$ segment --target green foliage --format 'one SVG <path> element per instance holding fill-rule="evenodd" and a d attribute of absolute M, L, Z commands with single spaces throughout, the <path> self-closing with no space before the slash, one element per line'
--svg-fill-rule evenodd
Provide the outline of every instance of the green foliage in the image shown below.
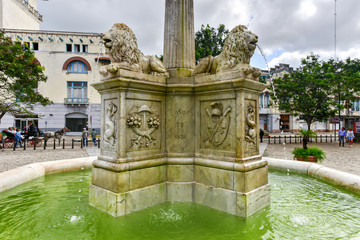
<path fill-rule="evenodd" d="M 326 157 L 326 155 L 321 149 L 316 146 L 314 146 L 306 149 L 302 148 L 293 148 L 295 149 L 291 152 L 294 156 L 294 159 L 301 157 L 302 159 L 307 160 L 308 160 L 308 156 L 314 156 L 317 160 L 319 162 L 323 161 Z"/>
<path fill-rule="evenodd" d="M 28 46 L 21 45 L 21 42 L 13 42 L 2 32 L 0 32 L 0 120 L 6 113 L 10 113 L 14 115 L 23 114 L 31 115 L 34 103 L 45 105 L 52 103 L 49 99 L 43 96 L 36 90 L 40 82 L 46 82 L 47 79 L 43 72 L 44 68 L 39 63 L 35 57 L 33 51 L 29 50 Z"/>
<path fill-rule="evenodd" d="M 354 60 L 347 59 L 346 61 L 335 60 L 331 59 L 327 62 L 321 61 L 318 55 L 311 54 L 301 61 L 300 67 L 289 75 L 286 75 L 282 78 L 273 79 L 276 94 L 272 94 L 272 99 L 277 105 L 279 109 L 293 114 L 306 121 L 309 130 L 311 123 L 318 121 L 326 121 L 329 117 L 334 117 L 338 110 L 345 107 L 338 104 L 337 95 L 343 100 L 349 101 L 353 100 L 359 95 L 360 89 L 360 74 L 359 76 L 360 62 L 358 59 Z"/>
<path fill-rule="evenodd" d="M 230 31 L 224 27 L 226 26 L 222 24 L 221 23 L 217 29 L 210 27 L 207 23 L 207 26 L 202 25 L 200 30 L 196 32 L 195 37 L 195 52 L 196 62 L 198 63 L 199 59 L 203 58 L 210 55 L 212 56 L 216 56 L 220 54 L 222 50 L 227 36 L 229 32 Z"/>
<path fill-rule="evenodd" d="M 300 129 L 299 132 L 301 136 L 315 137 L 317 135 L 314 131 L 307 129 L 309 130 Z"/>

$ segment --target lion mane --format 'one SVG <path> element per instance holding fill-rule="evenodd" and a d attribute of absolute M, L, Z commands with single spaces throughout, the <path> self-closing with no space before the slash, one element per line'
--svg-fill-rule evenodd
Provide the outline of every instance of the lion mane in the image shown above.
<path fill-rule="evenodd" d="M 108 32 L 104 33 L 102 38 L 104 42 L 106 49 L 106 53 L 110 56 L 111 64 L 103 67 L 99 70 L 101 74 L 105 75 L 109 72 L 112 73 L 116 73 L 120 69 L 125 69 L 133 71 L 156 75 L 167 75 L 167 71 L 163 64 L 159 59 L 154 56 L 145 56 L 138 48 L 136 35 L 133 32 L 126 24 L 122 23 L 116 23 Z"/>
<path fill-rule="evenodd" d="M 225 41 L 223 50 L 218 56 L 214 57 L 210 56 L 200 59 L 199 64 L 195 67 L 194 74 L 214 74 L 226 72 L 231 71 L 239 71 L 244 73 L 244 77 L 250 78 L 256 80 L 260 75 L 260 70 L 256 68 L 250 67 L 250 60 L 254 53 L 258 39 L 258 37 L 250 31 L 243 25 L 239 25 L 234 28 L 230 32 Z"/>

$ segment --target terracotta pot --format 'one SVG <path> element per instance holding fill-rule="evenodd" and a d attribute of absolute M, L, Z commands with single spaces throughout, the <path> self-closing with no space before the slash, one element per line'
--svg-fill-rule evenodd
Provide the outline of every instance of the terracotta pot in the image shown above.
<path fill-rule="evenodd" d="M 297 162 L 298 161 L 313 162 L 317 162 L 317 158 L 314 156 L 308 156 L 307 159 L 303 159 L 302 157 L 296 157 Z"/>

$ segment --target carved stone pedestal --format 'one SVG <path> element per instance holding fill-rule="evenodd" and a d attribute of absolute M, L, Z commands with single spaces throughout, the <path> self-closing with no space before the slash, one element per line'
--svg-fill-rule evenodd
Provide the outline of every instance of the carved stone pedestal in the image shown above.
<path fill-rule="evenodd" d="M 168 201 L 182 201 L 199 203 L 235 215 L 247 217 L 269 204 L 270 198 L 267 163 L 259 154 L 259 132 L 258 97 L 264 85 L 256 81 L 245 79 L 240 72 L 229 72 L 222 74 L 197 76 L 185 78 L 154 76 L 120 69 L 116 73 L 105 76 L 101 82 L 93 85 L 102 96 L 102 141 L 100 157 L 94 164 L 92 182 L 90 189 L 90 204 L 114 216 L 120 216 Z"/>

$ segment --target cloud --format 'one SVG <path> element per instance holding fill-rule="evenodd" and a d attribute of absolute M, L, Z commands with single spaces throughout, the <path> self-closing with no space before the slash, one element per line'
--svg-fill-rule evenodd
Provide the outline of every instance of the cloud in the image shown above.
<path fill-rule="evenodd" d="M 216 27 L 223 23 L 229 30 L 240 24 L 246 25 L 259 36 L 259 44 L 263 49 L 267 58 L 272 65 L 281 62 L 293 64 L 299 63 L 301 58 L 312 52 L 320 54 L 324 59 L 335 55 L 335 20 L 334 16 L 335 0 L 274 0 L 270 1 L 258 0 L 221 0 L 194 0 L 195 22 L 195 31 L 199 30 L 202 24 Z M 163 48 L 163 39 L 165 4 L 165 0 L 104 0 L 100 1 L 90 0 L 76 0 L 76 2 L 68 0 L 51 0 L 49 1 L 38 1 L 38 10 L 44 17 L 44 21 L 41 25 L 41 29 L 86 32 L 106 32 L 115 22 L 123 22 L 130 26 L 136 34 L 139 44 L 139 48 L 146 54 L 162 54 Z M 359 50 L 360 46 L 360 19 L 357 14 L 360 7 L 360 0 L 337 0 L 336 33 L 336 48 L 337 56 L 342 58 L 351 57 L 360 58 Z M 260 68 L 264 66 L 263 60 L 256 61 Z"/>

